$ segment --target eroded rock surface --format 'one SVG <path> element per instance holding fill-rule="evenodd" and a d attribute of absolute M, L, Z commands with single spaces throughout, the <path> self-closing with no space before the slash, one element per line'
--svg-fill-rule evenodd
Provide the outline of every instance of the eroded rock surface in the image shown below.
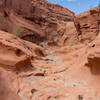
<path fill-rule="evenodd" d="M 100 67 L 99 69 L 100 61 L 100 51 L 99 53 L 100 45 L 100 36 L 98 30 L 98 18 L 99 8 L 94 8 L 90 10 L 78 15 L 75 17 L 73 13 L 67 9 L 63 8 L 58 5 L 49 3 L 43 0 L 4 0 L 4 2 L 1 0 L 0 3 L 0 18 L 3 20 L 0 20 L 0 28 L 2 31 L 0 31 L 0 99 L 7 100 L 38 100 L 81 100 L 99 100 L 100 96 Z M 9 33 L 3 31 L 7 31 L 13 33 L 13 36 Z M 68 21 L 64 21 L 65 18 L 71 19 Z"/>
<path fill-rule="evenodd" d="M 95 8 L 90 9 L 92 10 L 85 11 L 85 12 L 80 14 L 76 16 L 76 21 L 77 19 L 76 24 L 77 22 L 79 27 L 77 27 L 77 31 L 80 33 L 81 37 L 81 41 L 85 41 L 83 40 L 87 41 L 86 40 L 90 42 L 90 41 L 94 40 L 97 35 L 98 35 L 99 29 L 99 18 L 100 8 L 99 7 L 95 7 Z"/>
<path fill-rule="evenodd" d="M 16 85 L 13 85 L 13 84 L 15 80 L 14 78 L 16 78 L 14 75 L 14 74 L 12 74 L 0 68 L 0 99 L 3 100 L 21 100 L 20 97 L 19 98 L 16 92 L 14 86 Z M 13 77 L 11 76 L 13 75 Z M 0 67 L 1 67 L 1 66 L 0 65 Z M 18 80 L 17 81 L 18 83 Z"/>
<path fill-rule="evenodd" d="M 0 31 L 0 66 L 6 68 L 6 67 L 16 70 L 20 71 L 21 69 L 25 69 L 25 70 L 31 66 L 31 59 L 35 57 L 36 56 L 45 56 L 45 53 L 42 48 L 37 46 L 34 44 L 29 43 L 25 41 L 20 40 L 20 39 L 15 36 L 9 34 L 2 31 Z"/>
<path fill-rule="evenodd" d="M 0 5 L 1 11 L 2 12 L 0 16 L 2 20 L 0 20 L 2 24 L 0 24 L 0 29 L 4 30 L 4 31 L 12 33 L 21 37 L 22 39 L 39 44 L 41 42 L 43 42 L 47 40 L 48 38 L 48 34 L 52 34 L 52 38 L 53 36 L 53 32 L 57 30 L 55 26 L 53 29 L 51 27 L 51 31 L 47 32 L 46 31 L 47 28 L 52 23 L 57 23 L 57 21 L 64 21 L 66 19 L 72 20 L 74 15 L 75 14 L 66 8 L 64 8 L 56 4 L 52 4 L 47 2 L 48 1 L 42 0 L 39 1 L 35 0 L 2 0 Z"/>

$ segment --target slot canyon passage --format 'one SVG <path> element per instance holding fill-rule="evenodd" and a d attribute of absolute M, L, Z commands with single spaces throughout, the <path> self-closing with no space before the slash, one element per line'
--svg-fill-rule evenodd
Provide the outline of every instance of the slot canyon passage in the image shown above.
<path fill-rule="evenodd" d="M 99 20 L 100 7 L 93 8 L 75 16 L 73 12 L 66 8 L 61 7 L 60 5 L 49 3 L 44 0 L 0 0 L 0 100 L 100 100 L 100 34 L 99 30 L 100 18 Z"/>

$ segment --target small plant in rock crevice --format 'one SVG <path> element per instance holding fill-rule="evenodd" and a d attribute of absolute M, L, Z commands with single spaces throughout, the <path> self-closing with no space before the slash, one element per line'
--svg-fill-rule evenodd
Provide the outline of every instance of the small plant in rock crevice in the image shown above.
<path fill-rule="evenodd" d="M 68 22 L 72 20 L 67 18 L 66 18 L 65 17 L 64 22 Z"/>
<path fill-rule="evenodd" d="M 78 95 L 78 100 L 83 100 L 83 96 L 82 95 Z"/>
<path fill-rule="evenodd" d="M 18 37 L 22 31 L 22 28 L 20 26 L 16 26 L 14 29 L 13 34 L 14 32 L 14 36 L 15 35 Z"/>

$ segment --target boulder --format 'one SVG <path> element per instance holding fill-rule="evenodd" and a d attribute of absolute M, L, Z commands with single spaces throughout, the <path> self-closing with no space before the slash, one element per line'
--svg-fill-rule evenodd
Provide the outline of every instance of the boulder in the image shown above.
<path fill-rule="evenodd" d="M 100 75 L 100 35 L 94 40 L 96 41 L 93 41 L 90 45 L 87 50 L 88 55 L 87 58 L 88 63 L 86 64 L 91 70 L 92 74 L 98 75 L 99 73 Z"/>

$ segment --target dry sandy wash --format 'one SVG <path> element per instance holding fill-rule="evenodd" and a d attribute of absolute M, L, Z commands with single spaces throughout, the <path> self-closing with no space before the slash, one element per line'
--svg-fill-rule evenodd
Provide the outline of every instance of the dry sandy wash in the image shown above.
<path fill-rule="evenodd" d="M 34 44 L 20 39 L 14 36 L 7 33 L 5 33 L 1 31 L 0 34 L 0 73 L 1 79 L 0 84 L 0 95 L 1 93 L 5 96 L 3 97 L 8 96 L 8 98 L 2 100 L 15 100 L 11 98 L 16 96 L 16 100 L 18 99 L 17 98 L 17 96 L 19 96 L 21 100 L 67 100 L 65 99 L 72 100 L 99 100 L 100 96 L 100 86 L 99 88 L 100 70 L 99 66 L 100 62 L 100 50 L 99 52 L 100 46 L 100 37 L 98 36 L 93 42 L 86 44 L 80 44 L 82 43 L 72 46 L 65 46 L 60 48 L 56 48 L 52 49 L 50 48 L 46 50 Z M 9 91 L 8 93 L 6 92 Z"/>
<path fill-rule="evenodd" d="M 75 16 L 74 13 L 69 10 L 58 5 L 49 3 L 44 0 L 0 0 L 0 100 L 100 100 L 100 34 L 99 30 L 100 24 L 99 14 L 100 12 L 100 8 L 97 7 Z"/>

